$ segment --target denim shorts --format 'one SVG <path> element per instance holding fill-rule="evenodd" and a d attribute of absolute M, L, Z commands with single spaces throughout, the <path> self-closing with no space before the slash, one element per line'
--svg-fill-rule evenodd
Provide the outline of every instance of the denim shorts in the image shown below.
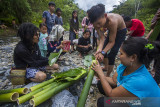
<path fill-rule="evenodd" d="M 122 43 L 124 42 L 126 36 L 127 30 L 126 28 L 118 31 L 117 32 L 115 43 L 113 47 L 108 54 L 106 52 L 106 56 L 105 54 L 104 58 L 108 58 L 109 60 L 109 65 L 114 65 L 115 59 L 116 56 Z M 108 35 L 104 43 L 103 49 L 106 47 L 109 41 L 109 37 Z"/>
<path fill-rule="evenodd" d="M 26 77 L 27 79 L 34 78 L 35 78 L 36 73 L 40 71 L 46 71 L 46 66 L 42 66 L 44 67 L 34 68 L 27 68 L 26 71 Z"/>

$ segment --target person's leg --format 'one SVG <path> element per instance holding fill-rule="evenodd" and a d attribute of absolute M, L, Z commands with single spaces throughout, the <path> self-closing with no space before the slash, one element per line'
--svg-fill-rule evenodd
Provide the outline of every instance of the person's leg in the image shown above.
<path fill-rule="evenodd" d="M 40 50 L 41 54 L 41 56 L 45 57 L 45 56 L 44 53 L 45 55 L 45 50 Z"/>
<path fill-rule="evenodd" d="M 34 82 L 41 82 L 45 80 L 46 78 L 46 74 L 42 72 L 37 68 L 27 68 L 26 71 L 26 79 L 28 79 Z M 44 66 L 43 68 L 45 68 Z"/>
<path fill-rule="evenodd" d="M 104 97 L 100 97 L 99 99 L 98 97 L 97 103 L 97 107 L 104 107 Z"/>
<path fill-rule="evenodd" d="M 48 66 L 50 65 L 46 66 L 46 70 L 55 70 L 59 69 L 59 65 L 57 64 L 53 64 L 52 66 Z"/>
<path fill-rule="evenodd" d="M 76 34 L 72 31 L 70 31 L 70 35 L 71 47 L 71 51 L 74 51 L 74 46 L 73 41 L 76 37 Z"/>
<path fill-rule="evenodd" d="M 47 77 L 45 73 L 40 71 L 38 72 L 37 72 L 34 78 L 30 78 L 31 81 L 36 82 L 43 82 L 46 78 Z"/>
<path fill-rule="evenodd" d="M 125 29 L 118 31 L 116 37 L 115 44 L 109 53 L 108 56 L 109 63 L 108 64 L 108 71 L 106 76 L 110 76 L 111 72 L 113 71 L 115 60 L 115 58 L 118 52 L 121 45 L 124 41 L 126 36 L 126 31 L 127 33 L 126 29 Z"/>
<path fill-rule="evenodd" d="M 78 47 L 75 49 L 79 52 L 79 56 L 82 57 L 83 51 L 83 49 L 79 47 Z"/>
<path fill-rule="evenodd" d="M 99 80 L 97 84 L 97 87 L 100 93 L 104 95 L 105 95 L 105 92 L 104 91 L 101 83 L 100 80 Z"/>
<path fill-rule="evenodd" d="M 104 68 L 103 69 L 104 71 L 108 71 L 108 58 L 104 58 L 103 62 L 104 64 Z"/>
<path fill-rule="evenodd" d="M 47 55 L 47 50 L 44 50 L 44 57 L 48 56 Z"/>

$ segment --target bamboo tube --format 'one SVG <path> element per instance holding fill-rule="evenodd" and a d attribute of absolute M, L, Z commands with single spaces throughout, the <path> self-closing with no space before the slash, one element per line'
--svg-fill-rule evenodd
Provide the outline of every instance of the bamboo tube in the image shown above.
<path fill-rule="evenodd" d="M 43 90 L 43 88 L 39 88 L 41 89 L 38 89 L 29 93 L 18 98 L 17 101 L 18 105 L 23 103 L 27 101 L 32 98 L 33 95 Z"/>
<path fill-rule="evenodd" d="M 43 82 L 30 88 L 30 91 L 34 91 L 47 85 L 53 82 L 54 80 L 55 79 L 50 79 L 50 80 Z"/>
<path fill-rule="evenodd" d="M 67 82 L 60 85 L 54 88 L 42 95 L 38 97 L 32 98 L 30 101 L 30 105 L 34 106 L 34 107 L 42 103 L 50 98 L 63 90 L 67 88 L 71 85 L 77 81 L 70 81 L 72 82 Z"/>
<path fill-rule="evenodd" d="M 13 93 L 1 94 L 0 95 L 0 102 L 11 102 L 16 101 L 19 96 L 19 93 L 15 92 L 11 92 Z"/>
<path fill-rule="evenodd" d="M 10 93 L 15 92 L 19 93 L 20 94 L 27 94 L 28 92 L 28 88 L 18 88 L 16 89 L 4 90 L 0 90 L 0 94 Z"/>
<path fill-rule="evenodd" d="M 63 83 L 59 83 L 55 82 L 57 83 L 52 83 L 42 88 L 45 90 L 40 91 L 40 92 L 35 94 L 35 95 L 32 96 L 32 98 L 39 97 L 39 96 L 44 94 L 54 88 Z"/>
<path fill-rule="evenodd" d="M 78 102 L 77 107 L 85 107 L 86 99 L 87 99 L 90 88 L 94 75 L 94 71 L 90 68 L 88 75 L 82 90 L 80 97 Z"/>

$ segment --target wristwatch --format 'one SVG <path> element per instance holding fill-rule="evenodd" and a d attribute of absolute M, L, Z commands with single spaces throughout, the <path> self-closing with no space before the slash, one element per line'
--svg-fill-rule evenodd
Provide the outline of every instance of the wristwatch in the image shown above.
<path fill-rule="evenodd" d="M 101 54 L 104 56 L 106 53 L 107 52 L 101 51 Z"/>

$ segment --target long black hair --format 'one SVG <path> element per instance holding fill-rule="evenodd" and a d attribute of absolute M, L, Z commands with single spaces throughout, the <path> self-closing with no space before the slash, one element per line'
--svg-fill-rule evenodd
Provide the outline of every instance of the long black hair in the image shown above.
<path fill-rule="evenodd" d="M 75 9 L 72 13 L 72 18 L 71 20 L 74 21 L 74 15 L 73 14 L 76 13 L 77 13 L 76 22 L 78 22 L 78 13 Z"/>
<path fill-rule="evenodd" d="M 25 23 L 21 24 L 21 25 L 18 31 L 17 36 L 20 37 L 21 41 L 22 43 L 23 41 L 23 43 L 29 50 L 33 50 L 33 36 L 37 34 L 37 30 L 38 32 L 39 30 L 34 24 L 30 23 Z"/>
<path fill-rule="evenodd" d="M 133 37 L 129 38 L 127 41 L 126 39 L 122 45 L 122 50 L 129 56 L 134 55 L 132 54 L 136 54 L 139 62 L 143 64 L 146 64 L 144 65 L 148 68 L 150 63 L 153 59 L 154 58 L 159 57 L 160 53 L 160 43 L 157 41 L 153 42 L 149 42 L 149 41 L 143 38 L 135 37 Z"/>

